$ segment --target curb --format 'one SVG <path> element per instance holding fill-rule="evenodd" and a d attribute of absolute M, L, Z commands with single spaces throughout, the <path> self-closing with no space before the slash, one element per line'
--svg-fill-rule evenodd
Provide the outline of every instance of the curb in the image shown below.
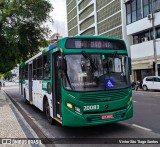
<path fill-rule="evenodd" d="M 55 147 L 54 143 L 53 145 L 51 139 L 48 138 L 43 132 L 34 122 L 28 115 L 25 111 L 14 99 L 15 98 L 13 98 L 3 89 L 4 92 L 8 97 L 20 113 L 24 118 L 25 120 L 34 131 L 37 135 L 39 138 L 43 138 L 45 141 L 46 142 L 48 143 L 42 145 L 45 145 L 43 146 L 49 147 L 51 147 L 49 146 Z"/>

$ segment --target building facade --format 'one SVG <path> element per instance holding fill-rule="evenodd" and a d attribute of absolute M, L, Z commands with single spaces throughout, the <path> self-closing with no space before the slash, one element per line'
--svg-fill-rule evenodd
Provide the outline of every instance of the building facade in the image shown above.
<path fill-rule="evenodd" d="M 129 48 L 130 42 L 131 44 L 129 37 L 127 37 L 126 32 L 126 21 L 124 13 L 125 13 L 125 6 L 121 0 L 66 0 L 67 8 L 67 14 L 68 34 L 69 36 L 82 35 L 96 35 L 111 36 L 126 40 L 127 41 L 127 45 Z"/>
<path fill-rule="evenodd" d="M 153 65 L 154 57 L 153 38 L 152 19 L 149 20 L 148 15 L 151 14 L 151 6 L 152 8 L 151 2 L 152 0 L 66 0 L 67 8 L 67 12 L 68 34 L 69 36 L 82 35 L 100 35 L 118 37 L 116 38 L 124 39 L 127 45 L 128 50 L 130 55 L 132 59 L 132 79 L 136 81 L 137 80 L 141 80 L 146 76 L 150 75 L 154 75 Z M 158 59 L 158 64 L 160 64 L 160 11 L 159 13 L 160 0 L 153 0 L 154 5 L 155 13 L 156 42 L 156 47 Z M 160 68 L 159 70 L 159 76 L 160 74 Z"/>
<path fill-rule="evenodd" d="M 132 39 L 132 43 L 130 47 L 131 56 L 132 60 L 133 78 L 134 80 L 138 80 L 142 81 L 142 80 L 145 76 L 154 75 L 155 71 L 154 70 L 154 56 L 153 35 L 153 28 L 152 21 L 154 21 L 155 30 L 156 44 L 157 58 L 158 68 L 158 72 L 160 76 L 160 0 L 124 0 L 127 2 L 125 3 L 126 9 L 126 19 L 127 35 L 131 37 Z M 151 13 L 154 12 L 154 18 L 153 20 Z"/>

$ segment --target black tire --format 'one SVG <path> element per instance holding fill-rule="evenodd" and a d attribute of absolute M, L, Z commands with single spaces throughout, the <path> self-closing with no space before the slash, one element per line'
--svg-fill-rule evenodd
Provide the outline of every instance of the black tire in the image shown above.
<path fill-rule="evenodd" d="M 47 120 L 49 123 L 49 124 L 53 125 L 57 125 L 59 123 L 57 121 L 53 119 L 50 115 L 50 108 L 47 100 L 46 99 L 44 106 L 44 110 Z"/>
<path fill-rule="evenodd" d="M 28 100 L 26 98 L 26 93 L 24 89 L 24 103 L 27 104 L 28 104 Z"/>
<path fill-rule="evenodd" d="M 132 90 L 135 90 L 135 85 L 136 87 L 135 83 L 133 86 L 132 84 Z"/>
<path fill-rule="evenodd" d="M 145 91 L 149 90 L 148 89 L 148 88 L 145 84 L 143 87 L 144 92 Z"/>

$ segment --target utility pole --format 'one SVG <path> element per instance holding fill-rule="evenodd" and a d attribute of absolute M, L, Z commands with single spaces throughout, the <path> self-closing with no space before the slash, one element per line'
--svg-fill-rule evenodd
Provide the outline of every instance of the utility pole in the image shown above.
<path fill-rule="evenodd" d="M 153 4 L 153 0 L 151 0 L 151 2 L 152 14 L 151 12 L 152 17 L 151 21 L 152 21 L 153 37 L 153 44 L 154 52 L 154 56 L 155 70 L 154 68 L 155 72 L 155 76 L 158 76 L 158 71 L 157 58 L 156 42 L 156 38 L 155 27 L 154 20 L 155 22 L 155 5 Z"/>

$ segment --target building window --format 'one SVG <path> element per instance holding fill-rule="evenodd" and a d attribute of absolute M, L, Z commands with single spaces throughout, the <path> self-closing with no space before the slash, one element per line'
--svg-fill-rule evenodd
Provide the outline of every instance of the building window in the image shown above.
<path fill-rule="evenodd" d="M 139 43 L 145 42 L 144 41 L 144 33 L 142 33 L 138 35 L 139 37 Z"/>
<path fill-rule="evenodd" d="M 130 24 L 131 22 L 131 6 L 129 2 L 127 5 L 126 3 L 126 8 L 127 20 L 127 24 Z"/>
<path fill-rule="evenodd" d="M 153 40 L 153 31 L 151 28 L 150 30 L 142 32 L 142 33 L 137 34 L 133 36 L 133 44 L 135 44 L 145 42 L 151 40 Z M 160 28 L 156 28 L 156 33 L 155 31 L 156 35 L 156 38 L 160 38 Z"/>
<path fill-rule="evenodd" d="M 150 33 L 150 39 L 153 40 L 153 30 L 151 30 Z"/>
<path fill-rule="evenodd" d="M 151 10 L 152 5 L 151 4 L 151 0 L 133 0 L 126 3 L 126 14 L 127 24 L 129 24 L 141 19 L 142 18 L 147 17 L 147 15 L 149 15 L 152 9 Z M 160 10 L 160 0 L 153 0 L 153 8 L 154 6 L 156 11 Z"/>
<path fill-rule="evenodd" d="M 157 30 L 157 38 L 160 38 L 160 28 L 158 29 Z"/>
<path fill-rule="evenodd" d="M 136 0 L 134 0 L 131 2 L 132 12 L 132 22 L 135 22 L 137 20 L 136 9 Z"/>
<path fill-rule="evenodd" d="M 149 8 L 150 4 L 149 6 L 149 0 L 143 0 L 143 9 L 144 17 L 146 17 L 149 13 Z"/>
<path fill-rule="evenodd" d="M 141 0 L 137 0 L 137 20 L 140 20 L 142 17 L 142 15 L 141 6 L 142 8 L 141 4 Z"/>
<path fill-rule="evenodd" d="M 133 38 L 133 44 L 138 44 L 139 43 L 138 39 L 138 35 L 134 35 Z"/>
<path fill-rule="evenodd" d="M 155 9 L 157 12 L 160 11 L 160 0 L 154 0 L 154 3 Z"/>

